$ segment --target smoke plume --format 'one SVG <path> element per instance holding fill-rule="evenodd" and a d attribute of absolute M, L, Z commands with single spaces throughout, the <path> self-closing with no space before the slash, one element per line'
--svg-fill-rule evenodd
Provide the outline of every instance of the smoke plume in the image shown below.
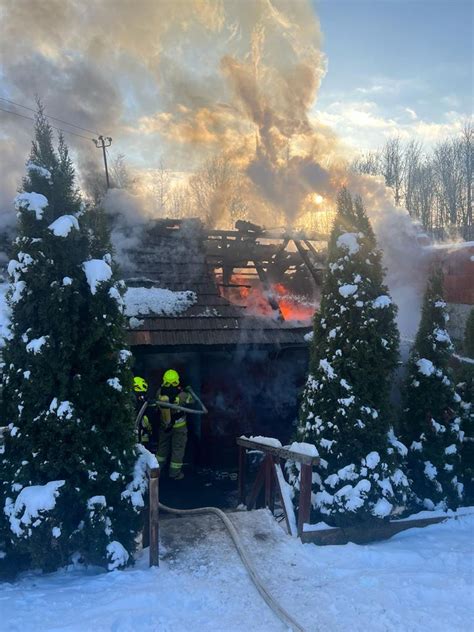
<path fill-rule="evenodd" d="M 338 189 L 343 183 L 364 198 L 389 270 L 389 282 L 400 307 L 403 328 L 408 311 L 403 307 L 419 294 L 413 279 L 424 279 L 422 257 L 407 212 L 396 208 L 381 181 L 348 173 L 344 150 L 333 131 L 316 120 L 312 112 L 326 70 L 319 23 L 309 0 L 255 0 L 246 3 L 233 0 L 187 0 L 179 3 L 160 0 L 119 1 L 37 0 L 2 1 L 1 70 L 5 84 L 0 95 L 30 106 L 36 93 L 43 99 L 49 114 L 113 137 L 113 148 L 125 154 L 137 171 L 156 168 L 162 159 L 170 170 L 190 174 L 216 158 L 225 160 L 240 175 L 194 180 L 194 198 L 204 200 L 213 223 L 229 222 L 229 205 L 260 223 L 294 226 L 304 222 L 315 209 L 311 200 L 317 194 L 327 208 L 333 208 Z M 0 183 L 3 225 L 13 217 L 5 199 L 14 195 L 28 151 L 31 122 L 0 112 L 7 124 L 1 140 L 5 170 Z M 122 215 L 123 235 L 130 235 L 115 246 L 122 252 L 137 239 L 135 229 L 129 227 L 156 213 L 151 198 L 131 199 L 112 192 L 106 197 L 107 210 Z M 84 131 L 86 138 L 69 137 L 84 188 L 90 186 L 101 169 L 101 156 Z"/>

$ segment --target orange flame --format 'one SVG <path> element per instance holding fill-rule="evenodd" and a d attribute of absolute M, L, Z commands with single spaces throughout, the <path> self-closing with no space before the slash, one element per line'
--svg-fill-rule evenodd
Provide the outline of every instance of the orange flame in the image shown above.
<path fill-rule="evenodd" d="M 270 302 L 272 298 L 274 303 L 278 305 L 279 311 L 285 321 L 302 321 L 307 322 L 312 319 L 316 310 L 316 304 L 305 296 L 295 294 L 282 283 L 271 284 L 270 291 L 264 290 L 260 281 L 254 278 L 249 278 L 239 274 L 233 274 L 230 283 L 239 287 L 226 287 L 220 286 L 221 295 L 229 300 L 233 304 L 246 307 L 248 314 L 274 318 L 279 316 L 278 310 L 273 309 Z"/>

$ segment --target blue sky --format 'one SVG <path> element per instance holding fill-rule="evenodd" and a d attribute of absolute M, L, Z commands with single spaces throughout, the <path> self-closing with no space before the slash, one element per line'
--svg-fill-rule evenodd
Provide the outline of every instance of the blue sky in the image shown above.
<path fill-rule="evenodd" d="M 402 136 L 414 135 L 427 143 L 434 142 L 459 126 L 463 118 L 472 113 L 474 100 L 473 85 L 473 2 L 463 0 L 314 0 L 313 5 L 320 20 L 324 38 L 323 47 L 328 60 L 328 69 L 315 108 L 327 122 L 337 126 L 344 137 L 350 142 L 371 146 L 377 142 L 375 138 L 392 135 L 396 123 L 400 125 Z M 358 135 L 355 128 L 362 121 L 366 122 L 364 138 Z"/>

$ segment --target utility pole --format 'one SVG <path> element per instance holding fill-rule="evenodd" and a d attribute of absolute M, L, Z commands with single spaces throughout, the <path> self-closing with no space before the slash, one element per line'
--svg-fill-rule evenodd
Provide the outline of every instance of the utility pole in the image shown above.
<path fill-rule="evenodd" d="M 102 148 L 105 169 L 106 181 L 107 189 L 110 189 L 110 185 L 108 169 L 106 152 L 106 148 L 110 146 L 112 142 L 112 137 L 105 137 L 99 134 L 98 139 L 92 139 L 97 148 Z"/>

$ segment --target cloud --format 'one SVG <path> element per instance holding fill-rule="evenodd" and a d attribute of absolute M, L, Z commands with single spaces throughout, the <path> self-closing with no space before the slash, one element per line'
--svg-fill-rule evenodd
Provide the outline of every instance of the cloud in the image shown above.
<path fill-rule="evenodd" d="M 398 136 L 403 140 L 415 139 L 420 141 L 429 148 L 447 137 L 458 134 L 462 129 L 467 116 L 457 111 L 449 111 L 444 114 L 443 120 L 436 122 L 421 119 L 413 108 L 400 106 L 393 109 L 393 115 L 386 114 L 387 108 L 383 108 L 374 101 L 355 101 L 334 101 L 322 109 L 317 109 L 313 113 L 316 120 L 337 130 L 342 140 L 349 146 L 358 151 L 365 151 L 380 147 L 388 137 Z"/>

